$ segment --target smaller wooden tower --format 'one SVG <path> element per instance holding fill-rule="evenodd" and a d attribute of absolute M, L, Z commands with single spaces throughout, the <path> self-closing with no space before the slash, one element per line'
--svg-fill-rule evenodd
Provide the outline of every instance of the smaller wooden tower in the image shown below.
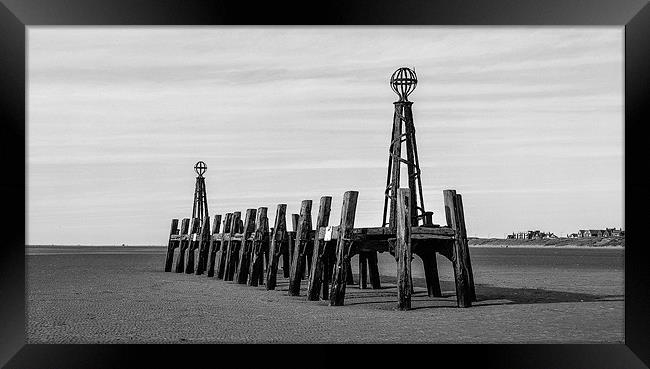
<path fill-rule="evenodd" d="M 192 219 L 198 218 L 199 224 L 202 224 L 203 220 L 209 218 L 208 209 L 207 196 L 206 192 L 205 179 L 203 175 L 207 169 L 207 165 L 202 161 L 198 161 L 194 167 L 195 172 L 197 173 L 194 198 L 192 214 Z"/>

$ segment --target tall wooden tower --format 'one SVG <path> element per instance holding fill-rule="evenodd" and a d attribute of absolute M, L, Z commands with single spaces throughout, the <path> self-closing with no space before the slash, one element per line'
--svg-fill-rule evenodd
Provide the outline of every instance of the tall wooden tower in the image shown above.
<path fill-rule="evenodd" d="M 200 161 L 195 164 L 194 168 L 196 173 L 197 173 L 194 198 L 192 214 L 192 219 L 198 218 L 199 223 L 197 224 L 202 224 L 204 219 L 209 219 L 205 179 L 203 175 L 207 169 L 207 165 L 202 161 Z"/>
<path fill-rule="evenodd" d="M 408 181 L 410 208 L 413 209 L 411 220 L 412 226 L 426 225 L 432 225 L 432 212 L 426 212 L 424 206 L 417 148 L 412 110 L 412 102 L 408 100 L 408 96 L 412 93 L 418 83 L 416 71 L 403 67 L 396 70 L 392 75 L 390 79 L 391 88 L 399 97 L 398 101 L 394 102 L 394 113 L 393 126 L 389 151 L 388 166 L 382 226 L 388 225 L 391 229 L 395 229 L 397 213 L 397 192 L 400 187 L 400 173 L 401 165 L 405 164 L 408 174 Z M 406 151 L 406 160 L 402 151 L 403 143 Z"/>

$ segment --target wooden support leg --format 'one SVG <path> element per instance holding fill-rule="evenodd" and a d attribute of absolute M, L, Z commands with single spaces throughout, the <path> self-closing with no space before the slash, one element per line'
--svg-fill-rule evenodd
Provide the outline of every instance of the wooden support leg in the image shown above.
<path fill-rule="evenodd" d="M 465 258 L 465 262 L 467 266 L 468 271 L 469 283 L 470 297 L 472 301 L 477 301 L 476 296 L 475 289 L 474 280 L 471 262 L 468 244 L 467 234 L 466 230 L 462 197 L 460 194 L 456 194 L 456 199 L 459 216 L 459 223 L 463 242 L 463 246 Z"/>
<path fill-rule="evenodd" d="M 320 198 L 319 209 L 316 226 L 316 230 L 313 242 L 313 246 L 308 285 L 307 299 L 311 301 L 317 301 L 319 300 L 325 261 L 325 240 L 319 240 L 319 231 L 321 227 L 328 227 L 331 204 L 331 196 L 324 196 Z"/>
<path fill-rule="evenodd" d="M 225 268 L 226 262 L 227 252 L 229 241 L 222 238 L 216 259 L 216 270 L 215 272 L 217 279 L 223 279 L 225 272 Z M 233 223 L 234 213 L 227 213 L 225 217 L 223 231 L 221 235 L 224 237 L 229 234 Z"/>
<path fill-rule="evenodd" d="M 290 272 L 289 289 L 289 294 L 293 296 L 297 296 L 299 295 L 306 254 L 306 244 L 308 241 L 308 235 L 312 228 L 311 214 L 312 200 L 303 200 L 301 206 L 300 216 L 298 221 L 298 225 L 295 238 L 293 256 Z"/>
<path fill-rule="evenodd" d="M 469 288 L 469 278 L 464 249 L 464 244 L 460 227 L 459 213 L 457 205 L 455 190 L 444 190 L 443 192 L 447 222 L 448 226 L 455 230 L 455 237 L 452 255 L 454 269 L 456 288 L 457 305 L 460 307 L 467 307 L 471 306 L 471 296 Z"/>
<path fill-rule="evenodd" d="M 268 242 L 268 228 L 267 207 L 260 207 L 257 211 L 255 222 L 255 230 L 253 240 L 248 278 L 246 282 L 248 286 L 257 286 L 263 271 L 263 267 L 264 251 L 265 247 L 262 242 Z"/>
<path fill-rule="evenodd" d="M 352 271 L 351 264 L 349 261 L 346 266 L 346 284 L 350 284 L 350 285 L 354 284 L 353 274 Z M 350 254 L 349 258 L 351 259 L 352 256 Z"/>
<path fill-rule="evenodd" d="M 178 234 L 178 219 L 172 219 L 171 223 L 169 239 L 167 252 L 164 269 L 165 272 L 171 272 L 172 269 L 174 250 L 178 246 L 178 242 L 172 240 L 172 236 Z"/>
<path fill-rule="evenodd" d="M 359 256 L 359 288 L 362 289 L 366 289 L 367 287 L 367 269 L 368 265 L 367 260 L 367 254 L 364 252 L 360 252 L 358 256 Z"/>
<path fill-rule="evenodd" d="M 330 292 L 330 306 L 340 306 L 344 304 L 345 290 L 347 281 L 346 274 L 350 267 L 350 260 L 349 251 L 351 247 L 351 241 L 354 223 L 358 193 L 357 191 L 349 191 L 344 194 L 339 234 L 339 237 L 337 242 L 336 263 L 333 270 L 333 280 Z"/>
<path fill-rule="evenodd" d="M 380 276 L 378 268 L 378 252 L 374 251 L 369 251 L 367 255 L 368 268 L 371 286 L 374 289 L 380 289 L 381 287 Z"/>
<path fill-rule="evenodd" d="M 267 267 L 266 282 L 266 290 L 274 290 L 276 286 L 278 266 L 279 258 L 282 252 L 282 246 L 285 242 L 287 234 L 286 229 L 286 204 L 280 204 L 277 206 L 273 231 L 269 248 L 269 263 Z"/>
<path fill-rule="evenodd" d="M 198 247 L 199 239 L 199 234 L 198 236 L 199 228 L 199 218 L 192 218 L 192 230 L 190 233 L 191 240 L 189 242 L 187 264 L 185 270 L 185 274 L 193 274 L 195 266 L 195 252 Z"/>
<path fill-rule="evenodd" d="M 196 271 L 196 275 L 200 275 L 204 273 L 207 267 L 207 260 L 209 249 L 209 243 L 211 234 L 210 231 L 210 221 L 207 216 L 203 221 L 199 232 L 200 236 L 198 247 L 198 261 Z"/>
<path fill-rule="evenodd" d="M 396 227 L 397 225 L 396 242 L 396 255 L 398 259 L 397 277 L 398 293 L 398 309 L 403 310 L 409 310 L 411 307 L 411 295 L 412 291 L 411 278 L 411 261 L 412 257 L 411 252 L 411 213 L 414 209 L 410 209 L 410 189 L 398 189 L 398 201 Z"/>
<path fill-rule="evenodd" d="M 234 279 L 238 284 L 246 284 L 250 267 L 250 263 L 252 247 L 252 243 L 249 239 L 252 234 L 255 230 L 256 209 L 247 209 L 243 225 L 242 238 L 238 260 L 235 270 Z"/>
<path fill-rule="evenodd" d="M 207 270 L 207 277 L 213 277 L 215 273 L 215 261 L 217 253 L 218 242 L 214 240 L 215 236 L 220 233 L 221 215 L 215 215 L 212 233 L 211 232 L 209 243 L 209 254 Z"/>
<path fill-rule="evenodd" d="M 176 263 L 175 272 L 178 273 L 183 273 L 185 264 L 185 252 L 188 246 L 189 240 L 181 240 L 179 243 L 179 256 Z M 180 233 L 181 237 L 188 237 L 189 227 L 189 218 L 184 218 L 181 223 L 181 231 Z"/>
<path fill-rule="evenodd" d="M 290 267 L 291 253 L 290 251 L 293 247 L 293 243 L 292 239 L 288 234 L 286 242 L 282 244 L 283 250 L 282 254 L 283 268 L 283 277 L 288 278 L 289 278 L 290 272 Z"/>
<path fill-rule="evenodd" d="M 441 289 L 439 279 L 438 273 L 436 256 L 435 251 L 432 251 L 423 253 L 421 256 L 423 263 L 425 274 L 428 296 L 431 297 L 442 297 Z"/>
<path fill-rule="evenodd" d="M 238 257 L 238 253 L 239 249 L 237 245 L 238 241 L 229 241 L 226 252 L 225 265 L 224 275 L 223 277 L 224 281 L 232 281 L 234 276 L 234 268 L 236 265 L 236 258 Z M 229 232 L 231 238 L 240 228 L 241 212 L 234 212 L 231 225 Z"/>
<path fill-rule="evenodd" d="M 333 272 L 336 261 L 336 241 L 327 241 L 324 246 L 324 250 L 322 282 L 322 300 L 328 300 L 329 296 L 330 284 L 333 277 Z"/>

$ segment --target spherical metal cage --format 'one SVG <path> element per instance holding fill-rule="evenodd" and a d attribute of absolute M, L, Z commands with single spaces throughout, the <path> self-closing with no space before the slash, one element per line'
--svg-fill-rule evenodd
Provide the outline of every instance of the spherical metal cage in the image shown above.
<path fill-rule="evenodd" d="M 400 101 L 408 101 L 408 97 L 412 92 L 415 88 L 417 84 L 417 76 L 414 70 L 412 70 L 406 67 L 403 67 L 396 70 L 392 75 L 390 79 L 390 84 L 392 89 L 399 97 Z"/>
<path fill-rule="evenodd" d="M 207 170 L 207 166 L 203 161 L 199 161 L 195 164 L 194 168 L 196 173 L 200 176 L 202 176 L 205 172 Z"/>

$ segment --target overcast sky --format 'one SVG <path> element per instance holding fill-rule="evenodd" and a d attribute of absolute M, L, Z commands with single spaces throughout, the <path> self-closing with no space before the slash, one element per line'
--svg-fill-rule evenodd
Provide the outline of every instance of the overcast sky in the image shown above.
<path fill-rule="evenodd" d="M 333 196 L 331 224 L 338 223 L 343 192 L 359 190 L 356 226 L 380 226 L 395 93 L 387 85 L 391 73 L 400 66 L 415 67 L 420 80 L 412 98 L 426 209 L 434 212 L 434 223 L 445 224 L 441 190 L 450 188 L 462 193 L 469 236 L 500 237 L 512 232 L 538 228 L 561 235 L 586 228 L 622 227 L 623 221 L 623 28 L 493 27 L 324 27 L 320 28 L 172 27 L 146 28 L 90 27 L 28 27 L 27 243 L 32 244 L 165 244 L 171 219 L 191 216 L 195 176 L 192 166 L 199 160 L 207 162 L 206 184 L 211 215 L 267 205 L 272 223 L 277 203 L 288 203 L 288 212 L 298 213 L 301 199 L 312 199 L 314 221 L 320 195 Z"/>

